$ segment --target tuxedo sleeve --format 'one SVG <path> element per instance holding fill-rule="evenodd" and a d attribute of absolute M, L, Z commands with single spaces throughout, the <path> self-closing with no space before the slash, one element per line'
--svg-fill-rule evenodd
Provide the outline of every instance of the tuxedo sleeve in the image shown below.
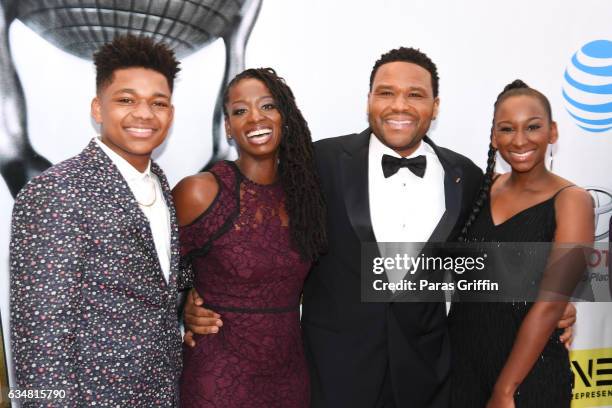
<path fill-rule="evenodd" d="M 17 388 L 37 390 L 65 390 L 66 396 L 62 399 L 45 399 L 31 400 L 22 406 L 29 407 L 76 407 L 79 403 L 77 378 L 75 371 L 77 360 L 75 332 L 79 317 L 83 235 L 80 210 L 77 204 L 78 194 L 63 186 L 61 181 L 43 175 L 43 180 L 35 180 L 26 186 L 17 197 L 13 211 L 10 246 L 10 299 L 11 337 Z"/>

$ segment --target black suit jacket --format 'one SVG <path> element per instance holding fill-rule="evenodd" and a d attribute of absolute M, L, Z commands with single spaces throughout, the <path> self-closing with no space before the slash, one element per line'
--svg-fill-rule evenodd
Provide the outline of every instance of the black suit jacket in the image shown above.
<path fill-rule="evenodd" d="M 370 128 L 361 133 L 321 140 L 315 143 L 316 160 L 328 208 L 327 221 L 329 250 L 313 268 L 305 284 L 302 321 L 305 345 L 311 376 L 312 408 L 374 408 L 379 398 L 385 375 L 390 374 L 397 406 L 412 408 L 449 407 L 449 385 L 450 349 L 447 334 L 445 306 L 443 302 L 431 303 L 361 303 L 360 274 L 361 246 L 363 242 L 375 242 L 370 216 L 368 190 L 368 157 Z M 442 242 L 456 237 L 469 211 L 482 179 L 482 171 L 468 159 L 447 149 L 438 147 L 427 137 L 423 140 L 433 147 L 445 171 L 445 192 L 446 210 L 430 238 L 430 242 Z"/>

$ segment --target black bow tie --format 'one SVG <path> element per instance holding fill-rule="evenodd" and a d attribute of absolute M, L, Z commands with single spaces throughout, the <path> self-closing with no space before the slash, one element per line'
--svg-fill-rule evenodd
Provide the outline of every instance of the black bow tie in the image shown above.
<path fill-rule="evenodd" d="M 421 178 L 424 176 L 426 167 L 426 157 L 422 155 L 408 159 L 406 158 L 399 158 L 384 154 L 382 158 L 382 167 L 385 178 L 387 178 L 393 175 L 402 167 L 406 167 L 417 176 Z"/>

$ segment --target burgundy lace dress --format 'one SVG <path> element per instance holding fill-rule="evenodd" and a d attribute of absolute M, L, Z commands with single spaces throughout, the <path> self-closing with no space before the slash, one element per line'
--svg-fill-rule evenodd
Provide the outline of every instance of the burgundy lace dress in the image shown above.
<path fill-rule="evenodd" d="M 210 208 L 190 224 L 180 229 L 182 260 L 191 263 L 194 273 L 194 285 L 204 300 L 206 306 L 220 314 L 224 324 L 217 334 L 196 336 L 196 348 L 184 347 L 184 366 L 180 386 L 181 406 L 187 408 L 213 407 L 218 408 L 275 407 L 292 408 L 309 406 L 309 379 L 303 350 L 299 318 L 299 302 L 302 289 L 310 264 L 301 260 L 298 253 L 291 248 L 289 229 L 283 222 L 279 214 L 284 205 L 284 194 L 280 184 L 261 185 L 249 180 L 242 175 L 235 163 L 225 161 L 216 164 L 211 170 L 218 182 L 219 191 Z"/>

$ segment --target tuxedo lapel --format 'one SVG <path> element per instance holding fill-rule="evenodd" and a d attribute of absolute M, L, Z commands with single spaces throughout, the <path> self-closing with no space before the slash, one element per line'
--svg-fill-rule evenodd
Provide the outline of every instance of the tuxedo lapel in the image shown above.
<path fill-rule="evenodd" d="M 371 131 L 368 127 L 368 129 L 347 139 L 343 147 L 344 151 L 341 160 L 341 179 L 345 206 L 347 213 L 349 219 L 355 232 L 362 243 L 371 242 L 376 241 L 373 231 L 370 213 L 369 201 L 368 170 L 368 163 L 369 141 Z"/>
<path fill-rule="evenodd" d="M 353 136 L 345 141 L 343 147 L 344 152 L 341 158 L 341 179 L 344 196 L 346 211 L 353 228 L 361 242 L 376 242 L 372 226 L 369 202 L 369 174 L 368 167 L 370 127 L 361 133 Z M 462 185 L 462 171 L 459 166 L 455 166 L 449 158 L 429 137 L 425 136 L 424 141 L 432 147 L 440 161 L 445 173 L 444 182 L 446 210 L 429 238 L 429 242 L 442 242 L 446 241 L 456 224 L 460 214 L 463 190 Z"/>
<path fill-rule="evenodd" d="M 444 181 L 445 197 L 445 205 L 446 209 L 444 213 L 429 239 L 428 242 L 444 242 L 448 240 L 449 236 L 456 224 L 460 214 L 463 190 L 462 185 L 463 181 L 461 168 L 453 164 L 440 148 L 439 149 L 426 135 L 423 140 L 432 147 L 441 163 L 445 173 Z"/>
<path fill-rule="evenodd" d="M 341 179 L 346 210 L 353 228 L 361 242 L 376 242 L 372 226 L 369 202 L 369 178 L 368 173 L 369 140 L 372 130 L 368 128 L 364 131 L 351 137 L 344 142 L 343 148 L 344 152 L 341 158 Z M 442 165 L 444 172 L 445 206 L 446 210 L 429 238 L 428 242 L 443 242 L 448 239 L 459 218 L 463 196 L 463 174 L 460 166 L 456 166 L 450 159 L 429 137 L 425 136 L 424 142 L 429 144 L 435 152 Z"/>
<path fill-rule="evenodd" d="M 134 228 L 131 229 L 137 242 L 144 246 L 149 253 L 151 253 L 157 260 L 157 254 L 152 235 L 149 223 L 145 215 L 138 205 L 132 192 L 117 168 L 112 161 L 99 147 L 93 139 L 83 152 L 84 158 L 86 162 L 85 166 L 88 170 L 90 181 L 95 186 L 92 186 L 100 200 L 104 200 L 112 206 L 121 210 L 122 214 L 133 224 Z M 165 284 L 160 267 L 160 278 Z"/>

